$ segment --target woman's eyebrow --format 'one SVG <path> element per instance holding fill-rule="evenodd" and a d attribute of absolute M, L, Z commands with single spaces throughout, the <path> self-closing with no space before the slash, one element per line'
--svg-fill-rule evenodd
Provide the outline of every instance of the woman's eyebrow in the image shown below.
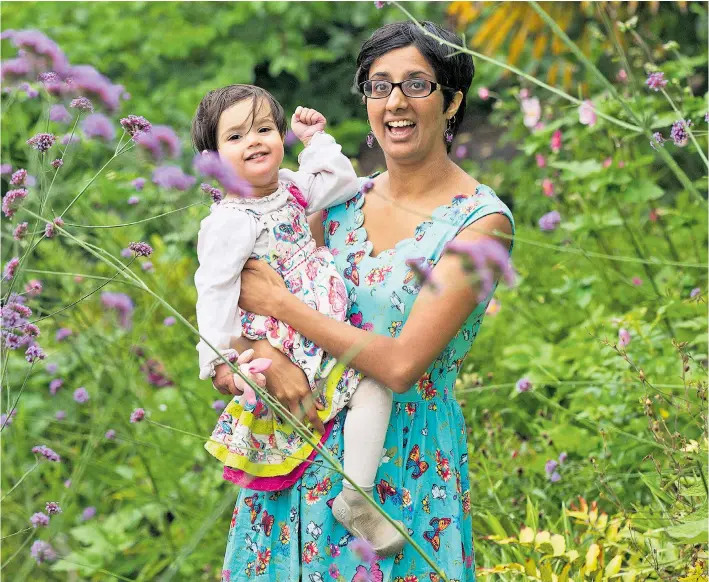
<path fill-rule="evenodd" d="M 425 71 L 418 70 L 414 70 L 405 73 L 404 75 L 406 78 L 418 75 L 426 75 L 432 77 L 433 75 L 432 73 Z M 372 74 L 371 77 L 391 78 L 390 74 L 386 72 L 378 72 Z"/>

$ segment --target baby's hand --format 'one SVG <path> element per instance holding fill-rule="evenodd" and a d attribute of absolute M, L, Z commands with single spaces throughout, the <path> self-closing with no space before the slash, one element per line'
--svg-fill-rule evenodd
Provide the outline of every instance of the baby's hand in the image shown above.
<path fill-rule="evenodd" d="M 309 108 L 298 106 L 293 115 L 291 121 L 291 127 L 296 136 L 307 146 L 310 140 L 314 134 L 325 129 L 327 122 L 326 118 L 316 110 Z"/>

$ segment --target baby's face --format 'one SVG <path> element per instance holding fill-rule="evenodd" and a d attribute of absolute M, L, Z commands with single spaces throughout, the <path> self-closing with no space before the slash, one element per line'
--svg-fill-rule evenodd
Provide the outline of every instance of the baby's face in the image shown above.
<path fill-rule="evenodd" d="M 278 172 L 284 156 L 284 144 L 272 116 L 269 104 L 263 101 L 257 104 L 255 118 L 251 118 L 253 106 L 251 99 L 246 99 L 232 105 L 221 114 L 217 129 L 217 139 L 219 155 L 229 162 L 239 176 L 255 187 L 254 193 L 258 195 L 259 188 L 277 184 Z"/>

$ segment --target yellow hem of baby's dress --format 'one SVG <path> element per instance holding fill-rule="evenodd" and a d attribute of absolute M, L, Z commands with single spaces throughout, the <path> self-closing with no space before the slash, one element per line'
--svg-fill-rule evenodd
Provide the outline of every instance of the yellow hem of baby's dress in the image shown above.
<path fill-rule="evenodd" d="M 205 449 L 227 466 L 257 477 L 273 477 L 287 475 L 308 458 L 314 449 L 309 443 L 305 443 L 281 462 L 272 464 L 253 462 L 243 455 L 231 452 L 226 445 L 213 441 L 208 441 L 205 445 Z M 288 433 L 294 430 L 290 423 L 281 423 L 275 420 L 267 421 L 254 418 L 252 413 L 246 411 L 237 402 L 231 401 L 225 410 L 234 417 L 239 418 L 240 424 L 249 428 L 254 435 L 267 436 L 273 434 L 274 425 L 284 429 L 283 432 Z M 328 402 L 332 402 L 332 396 L 346 367 L 338 362 L 326 379 L 326 397 Z M 323 421 L 328 420 L 332 410 L 318 410 L 318 415 Z M 322 436 L 319 432 L 313 432 L 314 439 L 319 442 Z"/>

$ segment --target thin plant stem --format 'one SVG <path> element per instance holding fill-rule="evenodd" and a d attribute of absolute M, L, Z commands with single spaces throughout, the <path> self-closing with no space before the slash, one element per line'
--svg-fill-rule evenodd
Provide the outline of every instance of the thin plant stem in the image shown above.
<path fill-rule="evenodd" d="M 0 497 L 0 502 L 4 501 L 24 480 L 31 473 L 38 467 L 40 463 L 38 458 L 35 458 L 35 464 L 29 470 L 24 473 L 16 484 L 1 498 Z"/>

